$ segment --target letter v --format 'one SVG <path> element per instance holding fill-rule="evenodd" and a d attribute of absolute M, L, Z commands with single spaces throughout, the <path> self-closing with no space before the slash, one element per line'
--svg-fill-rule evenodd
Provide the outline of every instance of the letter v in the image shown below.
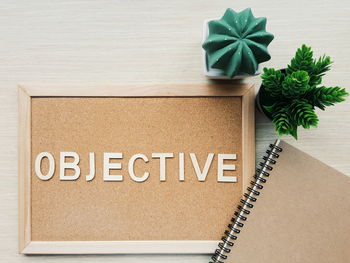
<path fill-rule="evenodd" d="M 202 172 L 201 170 L 198 163 L 195 153 L 190 153 L 190 157 L 194 168 L 198 179 L 198 181 L 205 181 L 211 164 L 214 157 L 214 153 L 209 153 L 204 167 Z"/>

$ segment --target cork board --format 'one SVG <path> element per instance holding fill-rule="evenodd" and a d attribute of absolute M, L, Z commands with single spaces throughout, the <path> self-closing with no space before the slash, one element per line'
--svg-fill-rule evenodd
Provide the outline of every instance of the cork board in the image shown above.
<path fill-rule="evenodd" d="M 30 147 L 29 178 L 27 182 L 29 214 L 23 231 L 30 236 L 25 253 L 81 253 L 81 249 L 72 250 L 76 244 L 80 244 L 105 242 L 125 245 L 131 242 L 139 242 L 140 250 L 136 249 L 139 253 L 171 253 L 185 246 L 194 248 L 187 253 L 211 253 L 222 234 L 243 192 L 243 187 L 253 170 L 244 166 L 252 163 L 254 152 L 246 149 L 252 149 L 253 124 L 248 114 L 254 101 L 246 98 L 252 91 L 252 87 L 240 85 L 234 93 L 232 88 L 205 86 L 203 90 L 198 89 L 192 94 L 194 87 L 182 87 L 178 85 L 179 93 L 170 96 L 161 94 L 164 90 L 152 88 L 152 92 L 145 92 L 146 88 L 139 88 L 139 94 L 135 95 L 121 91 L 117 97 L 112 90 L 110 96 L 98 96 L 84 92 L 84 96 L 71 96 L 66 88 L 67 96 L 29 96 L 30 131 Z M 69 181 L 62 181 L 59 176 L 60 164 L 60 152 L 76 152 L 79 156 L 80 175 L 78 179 Z M 55 167 L 52 178 L 48 180 L 39 179 L 34 169 L 36 156 L 42 152 L 49 152 L 54 157 Z M 123 153 L 123 158 L 111 161 L 121 163 L 121 170 L 111 170 L 110 173 L 124 175 L 122 181 L 115 182 L 105 181 L 103 176 L 104 162 L 103 155 L 107 152 Z M 237 160 L 224 162 L 236 165 L 234 171 L 225 171 L 225 176 L 237 176 L 237 182 L 233 183 L 217 182 L 218 154 L 237 154 Z M 134 162 L 134 172 L 139 175 L 147 171 L 149 175 L 148 179 L 142 182 L 135 182 L 128 176 L 129 160 L 135 154 L 144 154 L 148 159 L 148 163 L 141 160 Z M 214 153 L 205 181 L 198 180 L 190 153 L 195 153 L 199 166 L 203 168 L 209 153 Z M 152 153 L 173 153 L 173 158 L 166 158 L 166 173 L 165 180 L 160 180 L 160 160 L 152 157 Z M 90 171 L 89 152 L 95 155 L 95 177 L 90 181 L 85 180 Z M 179 177 L 180 153 L 184 153 L 184 179 Z M 129 253 L 129 251 L 118 248 L 106 251 L 100 251 L 94 247 L 97 253 Z M 44 158 L 41 163 L 41 169 L 44 175 L 49 171 L 49 162 Z M 50 246 L 56 244 L 73 244 L 69 250 Z M 146 249 L 143 242 L 152 245 L 159 244 L 158 248 Z M 65 175 L 73 175 L 74 171 L 68 168 Z M 164 244 L 171 244 L 171 249 L 164 247 Z M 46 244 L 46 247 L 36 248 L 41 244 Z M 37 87 L 31 90 L 35 94 Z"/>

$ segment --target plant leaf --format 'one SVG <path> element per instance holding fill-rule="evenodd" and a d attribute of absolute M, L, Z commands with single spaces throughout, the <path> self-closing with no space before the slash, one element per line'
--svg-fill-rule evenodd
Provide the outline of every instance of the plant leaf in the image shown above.
<path fill-rule="evenodd" d="M 276 70 L 272 68 L 264 68 L 263 70 L 264 72 L 261 77 L 262 79 L 263 85 L 264 85 L 267 92 L 269 92 L 272 97 L 278 97 L 282 95 L 282 82 L 284 78 L 284 74 L 279 70 Z"/>
<path fill-rule="evenodd" d="M 332 106 L 336 103 L 340 102 L 345 101 L 345 97 L 349 95 L 349 94 L 344 88 L 338 87 L 328 87 L 322 86 L 320 87 L 312 87 L 307 93 L 305 97 L 313 107 L 317 107 L 323 110 L 325 110 L 326 106 Z"/>
<path fill-rule="evenodd" d="M 311 73 L 313 68 L 313 53 L 312 49 L 304 44 L 299 48 L 297 50 L 295 56 L 291 61 L 290 65 L 287 66 L 287 72 L 288 74 L 292 74 L 294 72 L 301 70 Z"/>
<path fill-rule="evenodd" d="M 289 75 L 287 75 L 282 83 L 282 95 L 288 98 L 294 98 L 299 97 L 299 96 L 304 94 L 310 87 L 308 83 L 310 79 L 308 74 L 307 72 L 302 70 L 299 70 Z"/>
<path fill-rule="evenodd" d="M 318 118 L 314 110 L 312 105 L 308 103 L 308 101 L 304 99 L 299 99 L 301 100 L 294 100 L 290 106 L 290 111 L 291 117 L 294 121 L 296 125 L 300 125 L 304 128 L 307 129 L 311 127 L 317 127 L 318 122 Z"/>

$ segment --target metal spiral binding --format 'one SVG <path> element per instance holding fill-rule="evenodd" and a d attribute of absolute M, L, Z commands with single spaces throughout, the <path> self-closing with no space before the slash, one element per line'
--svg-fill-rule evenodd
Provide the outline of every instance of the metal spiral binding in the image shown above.
<path fill-rule="evenodd" d="M 241 229 L 244 225 L 244 221 L 246 221 L 251 209 L 254 207 L 254 203 L 257 199 L 264 185 L 267 181 L 271 171 L 276 163 L 276 159 L 279 158 L 279 153 L 282 152 L 282 148 L 278 146 L 280 140 L 277 140 L 274 144 L 270 144 L 270 149 L 266 151 L 267 155 L 263 157 L 264 162 L 259 163 L 260 168 L 256 169 L 256 173 L 254 177 L 255 181 L 251 181 L 251 186 L 247 188 L 247 192 L 244 194 L 244 198 L 240 202 L 241 204 L 237 206 L 237 210 L 234 212 L 234 216 L 231 220 L 232 223 L 228 225 L 228 229 L 226 230 L 224 235 L 221 240 L 223 241 L 218 244 L 218 249 L 215 250 L 215 252 L 211 258 L 213 260 L 208 263 L 224 263 L 224 260 L 227 259 L 229 253 L 234 245 L 234 241 L 238 238 L 238 235 L 241 231 Z"/>

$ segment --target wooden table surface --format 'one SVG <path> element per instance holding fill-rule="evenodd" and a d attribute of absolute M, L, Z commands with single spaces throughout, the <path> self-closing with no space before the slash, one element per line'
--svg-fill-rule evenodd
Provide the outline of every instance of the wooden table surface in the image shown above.
<path fill-rule="evenodd" d="M 273 59 L 263 65 L 284 68 L 299 46 L 304 43 L 312 46 L 316 55 L 329 54 L 335 62 L 331 70 L 324 79 L 325 85 L 346 87 L 350 91 L 350 1 L 286 1 L 282 0 L 264 1 L 185 0 L 169 1 L 115 1 L 19 0 L 1 0 L 0 5 L 0 171 L 1 178 L 0 189 L 0 262 L 101 262 L 208 262 L 208 255 L 162 255 L 50 256 L 20 256 L 17 251 L 17 100 L 16 84 L 21 83 L 87 84 L 154 83 L 204 83 L 208 81 L 203 75 L 201 54 L 202 28 L 203 19 L 220 17 L 228 6 L 238 10 L 251 7 L 255 16 L 268 16 L 267 30 L 275 35 L 275 39 L 269 47 Z M 299 132 L 299 141 L 286 137 L 287 141 L 345 173 L 350 176 L 350 97 L 346 102 L 329 108 L 324 112 L 318 111 L 320 119 L 319 128 Z M 273 125 L 257 112 L 256 125 L 257 157 L 261 155 L 266 146 L 276 138 Z M 261 80 L 257 77 L 249 80 L 259 85 Z"/>

